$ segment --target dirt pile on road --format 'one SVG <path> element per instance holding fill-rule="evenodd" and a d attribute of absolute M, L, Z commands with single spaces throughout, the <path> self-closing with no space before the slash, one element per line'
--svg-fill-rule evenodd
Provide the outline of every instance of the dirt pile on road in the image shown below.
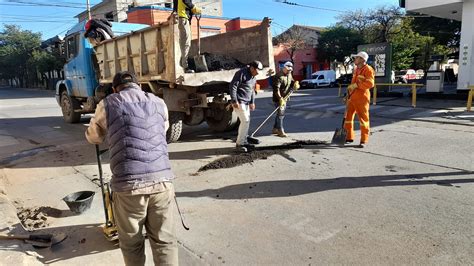
<path fill-rule="evenodd" d="M 323 141 L 313 140 L 299 140 L 294 142 L 280 145 L 257 147 L 251 152 L 232 155 L 223 158 L 217 159 L 205 165 L 198 170 L 198 172 L 201 172 L 209 170 L 227 168 L 231 168 L 242 165 L 247 163 L 251 163 L 257 160 L 266 159 L 271 156 L 276 155 L 280 155 L 288 159 L 287 151 L 294 149 L 301 149 L 307 146 L 325 145 L 327 143 Z"/>
<path fill-rule="evenodd" d="M 61 216 L 61 210 L 49 207 L 41 207 L 27 208 L 19 207 L 17 214 L 22 224 L 26 230 L 31 231 L 41 228 L 49 227 L 48 218 L 52 217 L 56 217 L 56 218 Z"/>
<path fill-rule="evenodd" d="M 229 168 L 235 167 L 243 164 L 250 163 L 254 162 L 255 160 L 266 159 L 273 155 L 280 154 L 284 154 L 287 150 L 273 150 L 271 151 L 253 151 L 248 153 L 244 153 L 230 156 L 218 159 L 200 168 L 199 171 L 200 172 L 214 169 Z"/>

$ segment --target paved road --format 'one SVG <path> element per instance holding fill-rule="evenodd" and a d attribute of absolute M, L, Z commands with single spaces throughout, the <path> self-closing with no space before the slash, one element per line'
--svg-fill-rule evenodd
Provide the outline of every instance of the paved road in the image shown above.
<path fill-rule="evenodd" d="M 170 155 L 176 176 L 177 194 L 191 231 L 178 230 L 181 265 L 228 264 L 232 265 L 261 264 L 283 265 L 294 264 L 474 264 L 473 238 L 474 202 L 471 195 L 474 191 L 472 138 L 474 133 L 472 116 L 464 111 L 463 102 L 419 101 L 420 108 L 412 109 L 408 98 L 392 99 L 373 108 L 371 125 L 373 130 L 369 146 L 364 150 L 353 147 L 339 148 L 326 145 L 306 147 L 233 168 L 198 172 L 199 168 L 213 160 L 233 154 L 235 133 L 214 134 L 204 125 L 193 128 L 186 128 L 181 141 L 170 145 Z M 43 230 L 68 232 L 69 238 L 58 248 L 48 251 L 30 251 L 28 258 L 37 258 L 38 262 L 77 265 L 121 264 L 120 251 L 103 238 L 98 227 L 104 218 L 98 193 L 91 210 L 79 216 L 71 215 L 61 198 L 70 193 L 81 190 L 93 190 L 98 192 L 96 167 L 93 147 L 85 142 L 83 134 L 89 118 L 84 118 L 80 124 L 70 125 L 64 123 L 51 92 L 0 88 L 0 174 L 6 178 L 8 197 L 23 207 L 48 206 L 62 211 L 58 218 L 48 218 L 49 227 Z M 276 145 L 295 140 L 330 140 L 334 129 L 339 126 L 343 110 L 336 89 L 302 90 L 292 98 L 286 121 L 290 138 L 285 139 L 269 136 L 271 125 L 267 125 L 257 134 L 265 145 Z M 258 94 L 257 111 L 253 113 L 252 129 L 272 110 L 268 92 Z M 4 253 L 7 263 L 28 247 L 9 245 L 0 241 L 0 253 Z M 12 221 L 10 227 L 20 229 Z"/>

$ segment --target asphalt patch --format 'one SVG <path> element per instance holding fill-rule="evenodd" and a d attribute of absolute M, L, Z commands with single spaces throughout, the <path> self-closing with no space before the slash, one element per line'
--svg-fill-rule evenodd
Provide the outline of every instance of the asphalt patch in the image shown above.
<path fill-rule="evenodd" d="M 245 164 L 252 163 L 258 160 L 266 159 L 274 155 L 280 155 L 289 160 L 296 163 L 296 160 L 287 154 L 288 151 L 294 149 L 301 149 L 307 146 L 322 145 L 328 144 L 322 141 L 308 140 L 299 140 L 294 142 L 280 145 L 257 147 L 253 150 L 249 152 L 232 155 L 222 158 L 217 159 L 205 165 L 197 171 L 200 172 L 211 170 L 219 169 L 230 168 L 236 167 Z"/>

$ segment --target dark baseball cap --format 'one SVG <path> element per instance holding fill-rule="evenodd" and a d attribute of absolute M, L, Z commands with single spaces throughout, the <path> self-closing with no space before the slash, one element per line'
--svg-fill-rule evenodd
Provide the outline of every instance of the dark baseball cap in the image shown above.
<path fill-rule="evenodd" d="M 256 60 L 252 62 L 248 65 L 252 67 L 253 67 L 258 70 L 263 70 L 263 64 L 259 61 Z"/>
<path fill-rule="evenodd" d="M 114 88 L 118 87 L 120 85 L 128 83 L 134 83 L 138 84 L 138 82 L 136 76 L 132 72 L 126 71 L 123 71 L 119 72 L 114 76 L 112 86 Z"/>

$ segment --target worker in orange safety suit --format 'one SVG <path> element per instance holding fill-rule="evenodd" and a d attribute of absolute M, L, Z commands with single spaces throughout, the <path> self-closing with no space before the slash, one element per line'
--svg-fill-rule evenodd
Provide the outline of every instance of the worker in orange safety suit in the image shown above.
<path fill-rule="evenodd" d="M 354 140 L 354 119 L 356 113 L 359 118 L 361 134 L 360 148 L 364 148 L 368 142 L 370 130 L 369 110 L 370 102 L 370 89 L 374 87 L 374 78 L 375 76 L 373 68 L 367 64 L 368 56 L 367 52 L 360 52 L 354 56 L 354 64 L 357 66 L 353 75 L 351 84 L 348 86 L 347 109 L 344 127 L 347 131 L 346 143 L 352 143 Z"/>

